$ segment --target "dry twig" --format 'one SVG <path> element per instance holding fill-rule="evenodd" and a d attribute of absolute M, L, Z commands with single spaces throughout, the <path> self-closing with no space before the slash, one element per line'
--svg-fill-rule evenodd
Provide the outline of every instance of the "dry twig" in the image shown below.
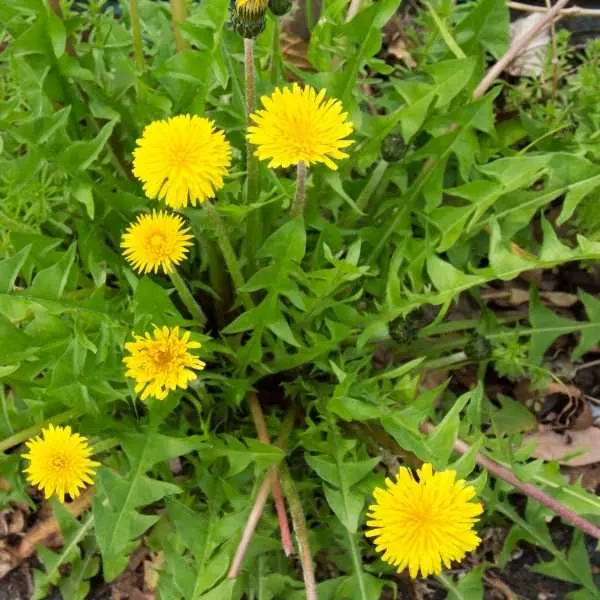
<path fill-rule="evenodd" d="M 594 16 L 600 16 L 600 9 L 590 9 L 577 6 L 572 6 L 572 7 L 561 9 L 558 14 L 563 17 Z M 509 1 L 507 4 L 509 8 L 529 13 L 546 13 L 549 9 L 544 7 L 532 5 L 525 3 Z"/>
<path fill-rule="evenodd" d="M 484 95 L 500 75 L 538 35 L 553 23 L 560 18 L 560 10 L 567 5 L 569 0 L 559 0 L 550 10 L 545 10 L 545 17 L 538 22 L 530 31 L 514 42 L 500 60 L 495 63 L 488 71 L 473 93 L 473 101 Z"/>

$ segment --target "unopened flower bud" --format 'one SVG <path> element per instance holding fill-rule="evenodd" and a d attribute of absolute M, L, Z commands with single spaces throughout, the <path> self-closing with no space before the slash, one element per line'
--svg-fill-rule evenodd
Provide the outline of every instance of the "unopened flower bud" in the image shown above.
<path fill-rule="evenodd" d="M 233 30 L 242 37 L 250 39 L 255 38 L 265 30 L 265 11 L 249 11 L 242 8 L 236 8 L 232 2 L 231 13 L 231 22 Z"/>
<path fill-rule="evenodd" d="M 289 12 L 292 6 L 292 0 L 269 0 L 269 8 L 275 16 L 282 16 Z"/>
<path fill-rule="evenodd" d="M 390 134 L 383 139 L 380 150 L 382 158 L 387 162 L 391 163 L 399 161 L 404 156 L 406 147 L 401 135 L 394 134 Z"/>
<path fill-rule="evenodd" d="M 476 333 L 465 346 L 464 351 L 468 359 L 477 362 L 485 360 L 490 358 L 492 353 L 492 344 L 487 338 Z"/>

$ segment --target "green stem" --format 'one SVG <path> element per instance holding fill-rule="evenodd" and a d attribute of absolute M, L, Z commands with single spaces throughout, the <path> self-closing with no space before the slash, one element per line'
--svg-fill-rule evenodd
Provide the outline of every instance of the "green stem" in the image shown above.
<path fill-rule="evenodd" d="M 274 19 L 271 56 L 270 73 L 270 80 L 272 85 L 276 85 L 279 78 L 279 71 L 281 55 L 280 46 L 280 25 L 279 18 L 275 17 Z"/>
<path fill-rule="evenodd" d="M 356 206 L 361 213 L 363 213 L 369 202 L 372 196 L 377 189 L 389 165 L 385 160 L 380 160 L 376 167 L 372 172 L 368 182 L 360 193 L 356 201 Z M 344 222 L 344 226 L 349 226 L 353 225 L 359 215 L 355 212 Z"/>
<path fill-rule="evenodd" d="M 313 28 L 314 23 L 313 14 L 313 0 L 305 0 L 305 11 L 306 23 L 308 31 L 311 32 Z"/>
<path fill-rule="evenodd" d="M 172 18 L 172 24 L 174 32 L 177 52 L 181 52 L 187 49 L 187 44 L 179 27 L 179 23 L 184 22 L 187 18 L 187 7 L 186 0 L 171 0 Z"/>
<path fill-rule="evenodd" d="M 256 108 L 255 92 L 256 78 L 254 52 L 254 39 L 244 39 L 245 93 L 246 119 L 247 128 L 251 125 L 250 116 Z M 253 210 L 248 216 L 247 229 L 244 245 L 246 257 L 250 265 L 254 265 L 256 250 L 263 238 L 263 223 L 259 210 Z M 246 147 L 246 158 L 247 172 L 245 194 L 245 203 L 249 204 L 257 202 L 259 194 L 259 165 L 258 160 L 253 151 L 252 145 L 247 140 Z"/>
<path fill-rule="evenodd" d="M 347 530 L 352 558 L 360 595 L 363 600 L 369 600 L 364 579 L 364 574 L 359 550 L 355 534 L 348 530 Z"/>
<path fill-rule="evenodd" d="M 48 419 L 40 424 L 32 426 L 16 433 L 1 441 L 0 442 L 0 452 L 4 452 L 9 449 L 22 443 L 23 442 L 36 435 L 45 427 L 50 424 L 56 425 L 80 416 L 82 412 L 71 409 Z"/>
<path fill-rule="evenodd" d="M 170 279 L 178 293 L 179 296 L 191 315 L 201 326 L 205 325 L 207 320 L 200 306 L 195 299 L 181 276 L 175 268 L 169 274 Z"/>
<path fill-rule="evenodd" d="M 307 169 L 304 161 L 299 161 L 297 167 L 297 177 L 295 198 L 291 210 L 291 215 L 293 218 L 304 214 L 306 191 L 306 185 Z"/>
<path fill-rule="evenodd" d="M 245 60 L 244 64 L 245 68 L 245 92 L 246 110 L 247 118 L 255 109 L 255 75 L 254 52 L 254 39 L 244 38 L 244 54 Z"/>
<path fill-rule="evenodd" d="M 133 44 L 135 63 L 138 70 L 142 70 L 144 66 L 143 44 L 142 40 L 141 31 L 140 19 L 137 0 L 129 0 L 130 14 L 132 32 Z"/>
<path fill-rule="evenodd" d="M 225 312 L 226 307 L 230 306 L 232 301 L 231 294 L 230 282 L 221 259 L 216 245 L 213 240 L 208 239 L 203 240 L 202 249 L 207 261 L 209 270 L 209 279 L 210 285 L 217 295 L 212 300 L 218 327 L 223 328 L 226 324 Z"/>
<path fill-rule="evenodd" d="M 306 596 L 306 600 L 318 600 L 313 562 L 309 542 L 305 516 L 300 498 L 293 480 L 286 465 L 282 464 L 280 471 L 281 482 L 287 499 L 292 521 L 298 544 L 300 561 L 302 567 Z"/>
<path fill-rule="evenodd" d="M 250 126 L 251 122 L 250 116 L 255 110 L 255 71 L 254 48 L 254 39 L 244 38 L 245 70 L 245 98 L 247 126 Z M 247 168 L 246 202 L 251 203 L 257 201 L 258 189 L 258 161 L 254 154 L 251 144 L 247 142 L 246 152 Z"/>
<path fill-rule="evenodd" d="M 205 205 L 213 224 L 217 239 L 218 244 L 235 287 L 245 309 L 250 311 L 254 306 L 251 297 L 247 292 L 239 291 L 244 287 L 245 283 L 237 258 L 224 225 L 215 208 L 210 201 L 206 201 Z"/>

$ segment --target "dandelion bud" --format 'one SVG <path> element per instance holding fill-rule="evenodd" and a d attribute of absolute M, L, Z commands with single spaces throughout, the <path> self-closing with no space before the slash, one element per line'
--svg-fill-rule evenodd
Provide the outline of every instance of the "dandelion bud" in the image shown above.
<path fill-rule="evenodd" d="M 233 30 L 239 35 L 244 38 L 251 39 L 255 38 L 265 30 L 265 18 L 264 13 L 251 14 L 251 13 L 240 12 L 233 10 L 231 14 L 231 22 Z"/>
<path fill-rule="evenodd" d="M 282 16 L 289 12 L 292 6 L 292 0 L 269 0 L 269 8 L 275 16 Z"/>
<path fill-rule="evenodd" d="M 382 142 L 380 150 L 381 156 L 386 162 L 391 163 L 399 161 L 404 156 L 406 147 L 403 140 L 402 136 L 395 134 L 387 135 Z"/>
<path fill-rule="evenodd" d="M 405 317 L 401 316 L 391 321 L 388 328 L 390 337 L 397 343 L 402 345 L 411 343 L 416 339 L 419 330 L 418 315 L 416 317 L 411 313 Z"/>
<path fill-rule="evenodd" d="M 490 358 L 492 353 L 492 344 L 487 338 L 476 333 L 465 346 L 464 351 L 467 357 L 471 360 L 476 362 L 485 360 Z"/>
<path fill-rule="evenodd" d="M 268 0 L 231 0 L 230 6 L 231 16 L 231 23 L 234 31 L 242 37 L 249 39 L 255 38 L 265 30 L 265 12 L 268 4 Z"/>

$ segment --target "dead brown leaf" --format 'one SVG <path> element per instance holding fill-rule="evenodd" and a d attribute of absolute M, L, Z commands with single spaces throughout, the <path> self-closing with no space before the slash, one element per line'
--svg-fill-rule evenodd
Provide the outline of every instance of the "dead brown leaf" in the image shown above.
<path fill-rule="evenodd" d="M 545 460 L 554 460 L 569 466 L 581 466 L 591 464 L 600 461 L 600 428 L 594 427 L 579 431 L 572 431 L 562 434 L 549 430 L 542 430 L 525 435 L 524 444 L 530 445 L 533 441 L 536 445 L 532 456 Z"/>
<path fill-rule="evenodd" d="M 518 306 L 529 302 L 529 294 L 528 290 L 517 288 L 498 289 L 484 291 L 481 296 L 485 300 L 502 301 L 513 306 Z M 568 308 L 579 302 L 578 296 L 564 292 L 546 291 L 540 291 L 540 298 L 550 305 L 562 308 Z"/>
<path fill-rule="evenodd" d="M 37 545 L 41 544 L 53 546 L 62 545 L 62 537 L 60 532 L 60 528 L 55 516 L 53 514 L 39 522 L 25 534 L 20 544 L 17 549 L 17 559 L 24 560 L 33 554 Z M 78 517 L 88 509 L 94 494 L 94 488 L 90 487 L 86 491 L 73 501 L 64 505 L 65 509 L 70 512 L 73 516 Z"/>
<path fill-rule="evenodd" d="M 572 306 L 579 302 L 579 299 L 576 295 L 564 292 L 554 291 L 541 291 L 540 294 L 541 299 L 554 306 L 563 308 L 567 308 Z"/>
<path fill-rule="evenodd" d="M 22 503 L 11 504 L 10 507 L 0 512 L 0 537 L 4 537 L 9 535 L 22 534 L 26 525 L 26 518 L 29 511 L 28 506 Z"/>
<path fill-rule="evenodd" d="M 520 380 L 513 390 L 513 396 L 534 411 L 540 423 L 548 428 L 560 431 L 585 430 L 593 425 L 593 417 L 591 409 L 580 388 L 576 386 L 553 382 L 549 383 L 545 389 L 541 390 L 532 389 L 527 380 Z"/>
<path fill-rule="evenodd" d="M 580 480 L 584 489 L 594 494 L 600 494 L 600 463 L 590 464 L 576 467 L 564 466 L 561 469 L 568 478 L 568 482 L 572 484 Z"/>
<path fill-rule="evenodd" d="M 287 62 L 291 63 L 297 67 L 304 70 L 314 71 L 313 67 L 307 58 L 308 46 L 308 42 L 298 35 L 290 31 L 282 31 L 281 34 L 280 41 L 282 54 Z"/>
<path fill-rule="evenodd" d="M 405 63 L 408 68 L 413 69 L 418 65 L 408 50 L 406 44 L 402 38 L 398 37 L 389 46 L 387 50 L 388 54 L 389 55 Z"/>
<path fill-rule="evenodd" d="M 510 288 L 497 290 L 496 289 L 484 291 L 481 295 L 482 299 L 487 300 L 502 301 L 512 306 L 516 306 L 527 303 L 529 300 L 529 291 L 517 288 Z"/>
<path fill-rule="evenodd" d="M 151 556 L 150 560 L 145 560 L 143 564 L 144 566 L 144 573 L 143 577 L 144 581 L 144 588 L 150 592 L 154 592 L 158 586 L 160 569 L 162 569 L 164 562 L 164 552 L 159 552 Z"/>

